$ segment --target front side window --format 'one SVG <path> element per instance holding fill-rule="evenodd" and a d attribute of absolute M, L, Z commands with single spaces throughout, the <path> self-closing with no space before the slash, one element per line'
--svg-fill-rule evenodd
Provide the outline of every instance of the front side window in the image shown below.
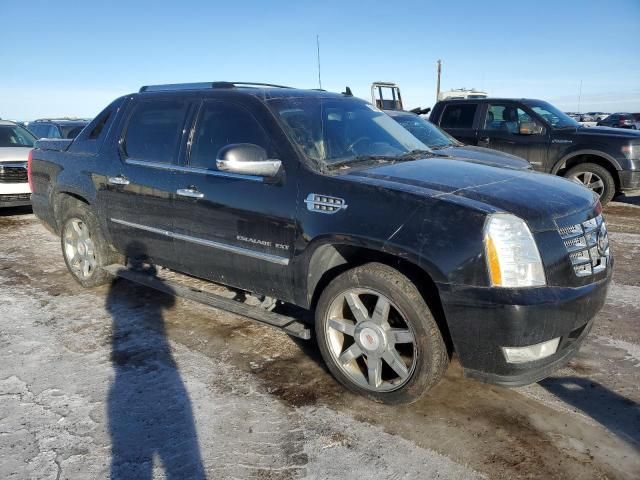
<path fill-rule="evenodd" d="M 465 103 L 466 104 L 452 104 L 446 105 L 442 117 L 440 124 L 442 128 L 472 128 L 474 118 L 478 105 Z"/>
<path fill-rule="evenodd" d="M 305 96 L 295 97 L 282 97 L 266 100 L 267 104 L 281 124 L 288 135 L 309 159 L 326 167 L 333 165 L 349 163 L 365 157 L 395 157 L 417 150 L 429 151 L 426 146 L 385 113 L 362 100 L 351 97 Z"/>
<path fill-rule="evenodd" d="M 55 125 L 51 124 L 45 136 L 50 139 L 57 139 L 62 138 L 60 132 L 59 128 Z"/>
<path fill-rule="evenodd" d="M 246 143 L 257 145 L 265 149 L 269 158 L 277 157 L 265 131 L 249 111 L 238 105 L 225 102 L 206 102 L 201 110 L 195 129 L 189 164 L 193 167 L 215 169 L 219 151 L 224 147 L 231 144 Z"/>
<path fill-rule="evenodd" d="M 533 122 L 531 116 L 522 109 L 509 104 L 493 104 L 489 106 L 486 117 L 484 126 L 485 130 L 494 130 L 507 132 L 515 134 L 520 132 L 520 124 L 524 122 L 528 123 Z"/>
<path fill-rule="evenodd" d="M 37 138 L 30 132 L 24 128 L 18 125 L 0 125 L 0 147 L 33 147 L 34 143 Z"/>
<path fill-rule="evenodd" d="M 123 148 L 127 157 L 139 160 L 164 163 L 173 163 L 177 157 L 181 137 L 187 109 L 187 103 L 179 100 L 158 100 L 156 101 L 142 101 L 134 106 L 130 115 L 124 139 Z"/>

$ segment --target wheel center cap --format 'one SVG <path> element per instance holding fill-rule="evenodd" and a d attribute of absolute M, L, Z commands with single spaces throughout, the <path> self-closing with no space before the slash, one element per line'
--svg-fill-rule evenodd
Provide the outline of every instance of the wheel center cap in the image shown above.
<path fill-rule="evenodd" d="M 80 255 L 84 255 L 85 253 L 86 248 L 84 244 L 81 242 L 79 242 L 78 247 L 78 251 Z"/>
<path fill-rule="evenodd" d="M 369 351 L 373 351 L 378 350 L 381 344 L 381 340 L 378 333 L 374 329 L 366 327 L 361 330 L 359 334 L 359 342 L 363 348 Z"/>

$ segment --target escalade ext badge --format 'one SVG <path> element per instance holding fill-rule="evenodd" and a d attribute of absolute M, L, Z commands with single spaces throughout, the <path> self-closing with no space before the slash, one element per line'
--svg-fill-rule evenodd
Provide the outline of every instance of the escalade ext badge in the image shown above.
<path fill-rule="evenodd" d="M 310 211 L 327 214 L 333 214 L 342 209 L 346 209 L 348 205 L 346 204 L 344 199 L 314 193 L 310 193 L 304 201 L 307 205 L 307 209 Z"/>

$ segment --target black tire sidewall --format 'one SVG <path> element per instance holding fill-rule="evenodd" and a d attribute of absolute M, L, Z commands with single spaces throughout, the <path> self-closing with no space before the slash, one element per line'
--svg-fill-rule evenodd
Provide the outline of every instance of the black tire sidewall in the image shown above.
<path fill-rule="evenodd" d="M 616 186 L 614 178 L 608 170 L 600 165 L 592 163 L 584 163 L 573 167 L 566 172 L 565 177 L 569 178 L 574 175 L 585 172 L 589 172 L 597 174 L 602 180 L 604 184 L 604 191 L 600 199 L 601 204 L 605 205 L 612 200 L 616 192 Z"/>
<path fill-rule="evenodd" d="M 444 341 L 437 325 L 427 305 L 419 292 L 409 279 L 396 270 L 384 264 L 370 263 L 343 273 L 337 277 L 325 288 L 317 304 L 315 328 L 319 347 L 325 363 L 336 379 L 352 391 L 375 401 L 390 404 L 405 404 L 415 402 L 439 381 L 445 370 L 449 359 Z M 330 352 L 325 330 L 325 323 L 329 307 L 336 296 L 350 288 L 367 288 L 378 292 L 392 300 L 412 329 L 416 340 L 416 365 L 409 381 L 397 390 L 386 392 L 373 392 L 354 383 L 339 367 Z"/>
<path fill-rule="evenodd" d="M 99 224 L 96 218 L 85 205 L 79 202 L 69 202 L 61 216 L 61 229 L 60 236 L 62 253 L 67 268 L 75 280 L 85 288 L 89 288 L 104 284 L 112 280 L 112 276 L 101 268 L 114 262 L 109 253 L 109 249 Z M 65 252 L 64 237 L 64 233 L 70 220 L 78 219 L 87 225 L 91 239 L 94 245 L 96 260 L 96 267 L 89 277 L 86 278 L 78 277 L 69 264 Z"/>

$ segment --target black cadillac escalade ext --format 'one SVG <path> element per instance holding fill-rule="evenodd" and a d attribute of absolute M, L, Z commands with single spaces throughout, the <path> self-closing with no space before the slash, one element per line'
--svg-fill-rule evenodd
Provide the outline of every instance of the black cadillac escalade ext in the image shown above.
<path fill-rule="evenodd" d="M 253 84 L 216 82 L 212 83 L 145 87 L 110 104 L 75 140 L 43 140 L 33 149 L 29 165 L 34 213 L 60 237 L 64 258 L 72 276 L 86 288 L 110 281 L 107 265 L 142 256 L 148 261 L 201 278 L 294 304 L 315 312 L 315 330 L 320 350 L 333 375 L 350 389 L 375 400 L 394 403 L 415 401 L 441 378 L 455 350 L 468 376 L 502 385 L 521 385 L 539 380 L 569 361 L 591 328 L 594 317 L 604 303 L 613 265 L 600 203 L 588 188 L 555 176 L 452 159 L 432 151 L 379 109 L 349 95 Z"/>
<path fill-rule="evenodd" d="M 430 115 L 430 121 L 439 126 L 464 144 L 490 148 L 521 157 L 529 161 L 536 170 L 566 177 L 585 185 L 598 194 L 603 205 L 609 202 L 617 192 L 640 189 L 640 132 L 600 127 L 585 127 L 547 102 L 533 99 L 514 99 L 487 98 L 463 100 L 447 100 L 436 103 Z"/>

